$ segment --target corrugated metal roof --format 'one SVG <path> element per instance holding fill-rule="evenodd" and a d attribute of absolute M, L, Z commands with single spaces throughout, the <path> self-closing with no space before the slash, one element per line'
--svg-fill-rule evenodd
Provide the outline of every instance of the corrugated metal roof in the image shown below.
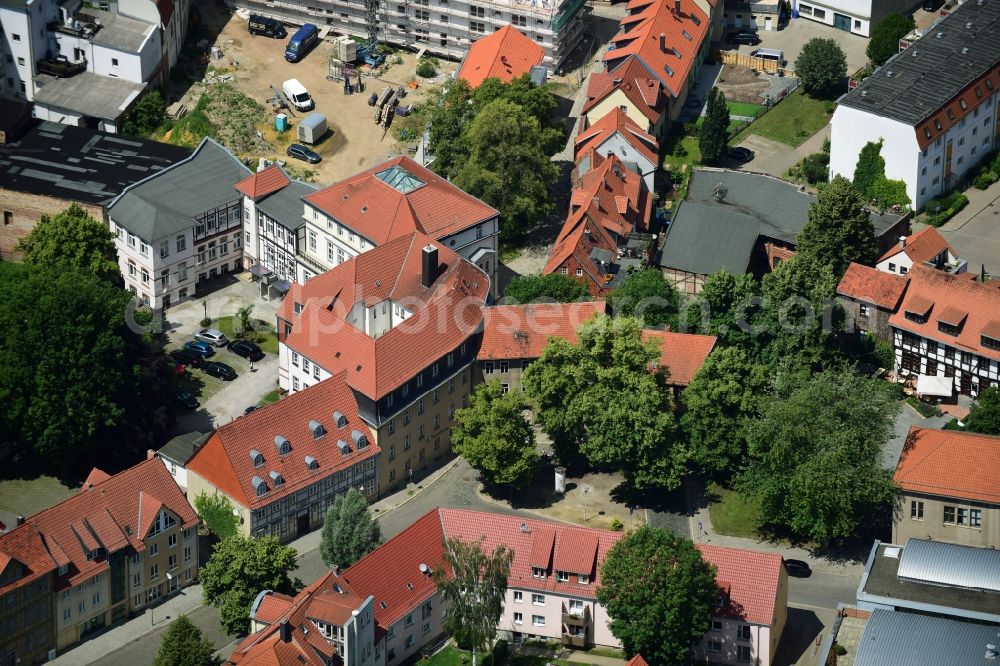
<path fill-rule="evenodd" d="M 898 570 L 898 575 L 900 579 L 950 586 L 1000 592 L 1000 550 L 967 546 L 912 538 L 907 541 L 902 553 Z M 997 602 L 1000 606 L 1000 597 Z"/>
<path fill-rule="evenodd" d="M 985 659 L 986 643 L 999 644 L 996 626 L 945 619 L 904 612 L 877 609 L 872 614 L 861 637 L 853 666 L 984 666 L 998 662 Z"/>

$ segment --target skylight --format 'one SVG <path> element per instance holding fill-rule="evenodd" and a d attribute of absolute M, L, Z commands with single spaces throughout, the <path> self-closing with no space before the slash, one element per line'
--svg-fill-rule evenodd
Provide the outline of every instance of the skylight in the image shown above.
<path fill-rule="evenodd" d="M 394 166 L 387 169 L 376 173 L 375 176 L 401 193 L 407 194 L 417 189 L 425 184 L 405 169 L 399 166 Z"/>

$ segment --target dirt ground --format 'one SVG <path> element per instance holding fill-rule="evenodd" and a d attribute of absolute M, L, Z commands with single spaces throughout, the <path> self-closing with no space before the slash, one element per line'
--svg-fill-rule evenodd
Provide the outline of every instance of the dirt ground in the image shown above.
<path fill-rule="evenodd" d="M 299 63 L 288 63 L 283 56 L 287 40 L 249 35 L 246 21 L 235 14 L 227 20 L 217 5 L 206 3 L 201 10 L 207 22 L 227 21 L 211 45 L 222 48 L 222 58 L 210 61 L 210 72 L 216 75 L 223 73 L 234 76 L 233 84 L 266 108 L 269 114 L 268 122 L 259 128 L 275 149 L 275 153 L 241 156 L 285 160 L 299 172 L 307 169 L 314 172 L 313 181 L 324 185 L 332 183 L 398 154 L 410 154 L 408 149 L 418 142 L 400 143 L 392 130 L 374 124 L 372 107 L 366 105 L 370 92 L 380 92 L 387 86 L 405 86 L 416 79 L 419 87 L 415 90 L 408 87 L 404 104 L 422 103 L 427 97 L 428 89 L 445 81 L 457 67 L 455 63 L 440 61 L 438 75 L 432 81 L 415 77 L 416 54 L 400 52 L 401 64 L 390 64 L 381 79 L 370 77 L 367 67 L 360 67 L 365 88 L 363 93 L 344 95 L 342 81 L 327 80 L 329 56 L 334 52 L 330 43 L 321 42 Z M 283 81 L 297 78 L 310 93 L 316 104 L 315 111 L 324 114 L 332 131 L 320 144 L 311 147 L 324 159 L 316 166 L 286 157 L 287 144 L 297 141 L 294 127 L 308 112 L 272 110 L 268 100 L 274 96 L 271 86 L 280 91 Z M 279 135 L 274 131 L 274 116 L 279 112 L 288 113 L 292 129 Z M 190 110 L 197 101 L 197 85 L 184 99 L 185 104 Z M 386 61 L 391 63 L 396 56 L 390 55 Z"/>
<path fill-rule="evenodd" d="M 724 65 L 716 84 L 719 89 L 724 93 L 728 101 L 732 101 L 759 104 L 761 100 L 761 94 L 768 89 L 769 85 L 767 78 L 761 76 L 749 68 L 730 65 Z"/>

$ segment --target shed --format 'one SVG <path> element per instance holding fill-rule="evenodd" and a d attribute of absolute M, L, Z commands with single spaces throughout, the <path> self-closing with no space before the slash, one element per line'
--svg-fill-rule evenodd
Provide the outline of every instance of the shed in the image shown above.
<path fill-rule="evenodd" d="M 297 136 L 300 141 L 311 144 L 316 144 L 327 134 L 327 122 L 325 116 L 319 113 L 311 113 L 300 122 L 297 129 Z"/>

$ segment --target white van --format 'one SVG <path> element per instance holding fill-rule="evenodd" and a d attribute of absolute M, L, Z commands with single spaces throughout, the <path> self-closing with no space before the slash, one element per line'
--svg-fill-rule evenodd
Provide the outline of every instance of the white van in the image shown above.
<path fill-rule="evenodd" d="M 290 103 L 298 110 L 303 111 L 307 111 L 314 108 L 314 102 L 307 90 L 296 78 L 283 82 L 283 93 Z"/>
<path fill-rule="evenodd" d="M 763 48 L 759 48 L 750 52 L 750 57 L 757 57 L 763 59 L 776 61 L 779 65 L 784 66 L 786 62 L 783 55 L 783 51 L 779 49 Z"/>

